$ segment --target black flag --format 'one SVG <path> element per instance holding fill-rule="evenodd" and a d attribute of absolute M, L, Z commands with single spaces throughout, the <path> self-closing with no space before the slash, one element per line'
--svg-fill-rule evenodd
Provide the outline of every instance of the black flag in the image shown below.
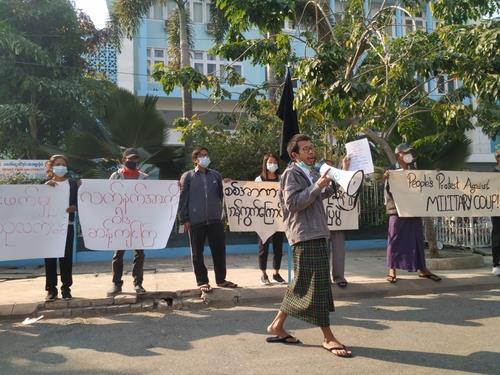
<path fill-rule="evenodd" d="M 283 121 L 282 129 L 280 153 L 280 159 L 288 163 L 290 162 L 290 158 L 287 152 L 287 145 L 289 141 L 294 135 L 299 133 L 298 121 L 296 112 L 293 107 L 293 103 L 294 97 L 291 76 L 290 68 L 287 69 L 283 91 L 277 113 L 278 117 Z"/>

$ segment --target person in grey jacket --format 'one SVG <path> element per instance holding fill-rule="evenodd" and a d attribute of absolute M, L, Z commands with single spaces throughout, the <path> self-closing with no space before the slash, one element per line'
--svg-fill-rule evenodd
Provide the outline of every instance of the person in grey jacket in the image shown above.
<path fill-rule="evenodd" d="M 180 221 L 189 235 L 193 267 L 198 287 L 202 292 L 208 293 L 213 290 L 209 283 L 207 268 L 204 263 L 204 245 L 207 238 L 212 255 L 216 282 L 219 287 L 236 288 L 236 284 L 226 280 L 226 262 L 225 235 L 222 220 L 222 207 L 223 193 L 222 178 L 219 172 L 208 168 L 210 160 L 207 148 L 202 147 L 194 150 L 192 154 L 192 158 L 195 168 L 184 173 L 181 177 L 180 182 L 181 190 L 179 206 Z"/>
<path fill-rule="evenodd" d="M 334 309 L 334 304 L 329 275 L 327 240 L 330 236 L 324 207 L 322 201 L 335 193 L 328 175 L 329 169 L 320 177 L 314 169 L 315 159 L 315 150 L 310 138 L 301 134 L 295 134 L 288 143 L 287 150 L 292 162 L 282 175 L 280 183 L 280 199 L 287 238 L 292 248 L 293 256 L 294 278 L 288 287 L 279 311 L 273 321 L 267 328 L 268 333 L 274 335 L 265 340 L 270 343 L 299 344 L 299 340 L 288 333 L 284 328 L 284 323 L 289 315 L 320 327 L 324 337 L 322 347 L 338 357 L 351 357 L 351 351 L 336 339 L 330 327 L 329 315 Z M 348 159 L 344 159 L 343 164 L 347 167 Z"/>

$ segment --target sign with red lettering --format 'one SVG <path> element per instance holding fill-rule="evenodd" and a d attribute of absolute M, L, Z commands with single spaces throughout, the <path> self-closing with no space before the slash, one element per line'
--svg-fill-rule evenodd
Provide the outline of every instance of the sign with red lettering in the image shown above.
<path fill-rule="evenodd" d="M 454 216 L 467 217 L 500 216 L 500 173 L 475 172 L 436 171 L 424 170 L 401 170 L 397 171 L 390 171 L 389 180 L 389 189 L 393 195 L 399 217 L 439 217 Z"/>
<path fill-rule="evenodd" d="M 86 248 L 94 250 L 160 249 L 165 248 L 176 218 L 180 193 L 177 181 L 139 180 L 96 180 L 84 179 L 78 193 L 78 207 L 83 237 Z"/>
<path fill-rule="evenodd" d="M 69 205 L 69 184 L 63 184 L 53 187 L 46 185 L 0 185 L 0 260 L 10 260 L 63 257 L 64 253 L 68 226 L 68 214 L 66 210 Z"/>

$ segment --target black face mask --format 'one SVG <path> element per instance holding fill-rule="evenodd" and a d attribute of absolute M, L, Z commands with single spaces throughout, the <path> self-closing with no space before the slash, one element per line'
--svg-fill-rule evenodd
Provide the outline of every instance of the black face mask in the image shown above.
<path fill-rule="evenodd" d="M 138 163 L 134 161 L 127 161 L 126 160 L 125 165 L 128 169 L 134 170 L 138 168 L 137 167 Z"/>

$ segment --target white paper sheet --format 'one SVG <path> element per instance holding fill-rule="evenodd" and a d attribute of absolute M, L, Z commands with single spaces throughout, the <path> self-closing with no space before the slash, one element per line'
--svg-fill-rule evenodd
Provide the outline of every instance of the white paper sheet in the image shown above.
<path fill-rule="evenodd" d="M 364 174 L 369 174 L 374 172 L 374 168 L 370 149 L 368 140 L 365 138 L 359 140 L 347 143 L 345 144 L 346 149 L 346 153 L 350 158 L 349 171 L 363 170 Z"/>

